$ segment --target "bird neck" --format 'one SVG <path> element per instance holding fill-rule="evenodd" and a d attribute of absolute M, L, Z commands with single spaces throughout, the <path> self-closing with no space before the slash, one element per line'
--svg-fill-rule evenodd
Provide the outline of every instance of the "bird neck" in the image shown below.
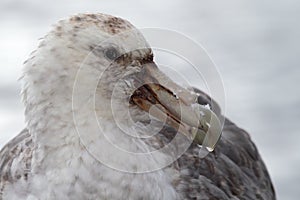
<path fill-rule="evenodd" d="M 114 168 L 123 166 L 122 170 L 127 171 L 147 171 L 158 167 L 152 166 L 163 161 L 168 160 L 163 153 L 158 155 L 155 160 L 149 155 L 142 157 L 136 156 L 154 149 L 139 138 L 133 137 L 133 134 L 136 129 L 129 124 L 127 116 L 122 113 L 129 113 L 123 101 L 115 102 L 117 115 L 114 115 L 110 99 L 101 95 L 103 91 L 96 93 L 97 82 L 98 78 L 94 71 L 88 70 L 78 73 L 81 57 L 78 62 L 74 61 L 72 67 L 68 66 L 68 63 L 64 63 L 64 59 L 57 60 L 58 59 L 47 51 L 45 52 L 38 51 L 36 57 L 45 57 L 46 53 L 49 59 L 56 59 L 55 63 L 47 62 L 43 59 L 39 60 L 35 59 L 28 61 L 23 79 L 23 100 L 26 106 L 25 117 L 28 129 L 32 135 L 34 143 L 39 150 L 36 156 L 37 160 L 48 160 L 56 165 L 60 164 L 53 162 L 53 158 L 57 158 L 57 160 L 69 160 L 64 158 L 71 156 L 65 152 L 69 152 L 73 155 L 79 155 L 88 151 L 92 156 Z M 114 121 L 116 116 L 119 121 Z M 115 156 L 109 156 L 108 153 Z M 134 152 L 129 154 L 125 152 Z M 49 164 L 51 162 L 43 162 Z M 136 163 L 140 163 L 137 167 Z M 80 84 L 77 84 L 79 79 Z"/>

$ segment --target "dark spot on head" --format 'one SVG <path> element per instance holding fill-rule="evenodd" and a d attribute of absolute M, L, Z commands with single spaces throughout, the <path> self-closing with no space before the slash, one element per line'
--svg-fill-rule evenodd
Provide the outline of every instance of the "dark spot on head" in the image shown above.
<path fill-rule="evenodd" d="M 81 17 L 77 16 L 75 16 L 74 19 L 76 21 L 81 21 Z"/>
<path fill-rule="evenodd" d="M 98 17 L 94 14 L 88 14 L 87 16 L 93 19 L 96 19 Z"/>
<path fill-rule="evenodd" d="M 117 33 L 128 28 L 129 27 L 127 22 L 124 20 L 120 18 L 115 17 L 112 17 L 108 18 L 108 19 L 104 21 L 104 25 L 105 23 L 109 28 L 109 32 L 113 33 Z"/>
<path fill-rule="evenodd" d="M 117 31 L 115 30 L 117 29 L 112 28 L 111 31 L 114 35 Z"/>

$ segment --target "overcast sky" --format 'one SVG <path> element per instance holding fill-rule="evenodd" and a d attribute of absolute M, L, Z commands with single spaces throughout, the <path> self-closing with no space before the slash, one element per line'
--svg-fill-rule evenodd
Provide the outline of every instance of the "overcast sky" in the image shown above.
<path fill-rule="evenodd" d="M 88 1 L 55 0 L 51 1 L 17 0 L 0 0 L 0 28 L 1 47 L 0 60 L 0 147 L 24 128 L 23 106 L 19 97 L 20 86 L 17 80 L 21 74 L 22 64 L 37 46 L 38 40 L 49 31 L 52 25 L 60 19 L 79 12 L 102 12 L 120 16 L 130 21 L 139 28 L 148 27 L 165 28 L 183 33 L 194 40 L 205 48 L 216 64 L 223 80 L 226 97 L 226 115 L 237 124 L 247 130 L 256 144 L 270 171 L 279 199 L 297 199 L 299 195 L 300 165 L 300 136 L 299 132 L 300 126 L 300 94 L 299 90 L 300 70 L 299 63 L 300 41 L 300 28 L 299 24 L 300 14 L 300 2 L 296 0 L 261 1 L 257 0 L 247 1 L 234 0 L 220 1 L 214 0 L 206 1 L 184 0 L 186 1 L 172 0 L 116 1 L 92 0 Z M 193 80 L 193 84 L 197 86 L 197 80 Z"/>

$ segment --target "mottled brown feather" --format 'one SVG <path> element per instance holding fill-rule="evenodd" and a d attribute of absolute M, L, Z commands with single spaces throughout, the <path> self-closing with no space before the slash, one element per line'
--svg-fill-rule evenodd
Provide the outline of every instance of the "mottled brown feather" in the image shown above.
<path fill-rule="evenodd" d="M 4 146 L 0 152 L 0 200 L 2 199 L 3 192 L 7 183 L 13 183 L 21 179 L 27 181 L 31 171 L 32 154 L 33 146 L 31 135 L 27 129 L 24 129 L 21 133 Z M 14 162 L 18 163 L 18 169 L 11 169 Z"/>

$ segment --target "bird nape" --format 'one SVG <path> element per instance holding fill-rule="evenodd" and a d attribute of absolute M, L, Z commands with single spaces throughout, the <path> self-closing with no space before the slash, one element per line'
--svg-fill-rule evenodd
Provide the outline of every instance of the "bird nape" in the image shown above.
<path fill-rule="evenodd" d="M 154 61 L 152 49 L 138 29 L 124 19 L 104 14 L 78 14 L 67 19 L 59 21 L 52 30 L 44 37 L 39 46 L 25 63 L 22 79 L 22 96 L 25 107 L 26 128 L 0 150 L 0 200 L 13 199 L 195 199 L 261 199 L 270 200 L 276 198 L 272 183 L 266 167 L 248 133 L 234 124 L 222 115 L 218 104 L 203 92 L 197 89 L 181 87 L 161 71 Z M 203 158 L 199 158 L 199 146 L 214 150 Z M 225 122 L 222 128 L 222 118 Z"/>

